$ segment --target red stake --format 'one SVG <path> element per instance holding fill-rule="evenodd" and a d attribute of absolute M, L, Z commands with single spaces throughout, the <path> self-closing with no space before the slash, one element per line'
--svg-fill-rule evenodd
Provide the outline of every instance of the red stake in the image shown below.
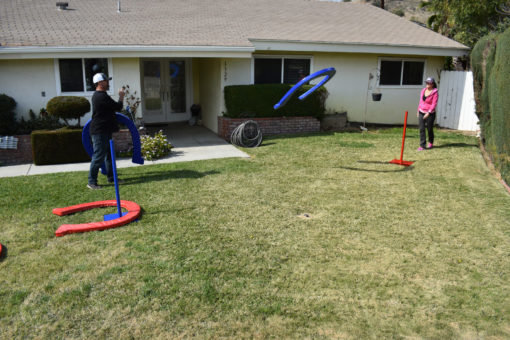
<path fill-rule="evenodd" d="M 390 161 L 389 162 L 389 163 L 401 165 L 405 166 L 409 166 L 413 164 L 415 162 L 409 161 L 404 161 L 403 158 L 404 149 L 406 132 L 407 121 L 408 115 L 408 111 L 405 112 L 405 117 L 403 130 L 402 145 L 401 150 L 400 159 L 394 159 Z"/>

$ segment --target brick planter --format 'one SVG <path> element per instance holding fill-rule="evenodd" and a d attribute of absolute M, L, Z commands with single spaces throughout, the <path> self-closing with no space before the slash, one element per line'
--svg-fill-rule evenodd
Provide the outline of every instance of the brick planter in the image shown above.
<path fill-rule="evenodd" d="M 13 137 L 18 138 L 17 149 L 0 149 L 0 165 L 8 165 L 29 163 L 33 162 L 32 150 L 31 139 L 31 135 L 18 135 Z"/>
<path fill-rule="evenodd" d="M 314 117 L 309 116 L 297 117 L 280 117 L 258 118 L 229 118 L 220 116 L 218 119 L 218 135 L 229 142 L 231 134 L 234 129 L 245 121 L 252 120 L 257 122 L 263 135 L 293 134 L 302 133 L 311 133 L 320 131 L 320 121 Z"/>
<path fill-rule="evenodd" d="M 33 163 L 32 147 L 31 142 L 31 135 L 17 135 L 18 140 L 17 149 L 0 149 L 0 165 L 11 165 Z M 126 151 L 132 147 L 131 135 L 128 129 L 123 129 L 113 135 L 116 151 Z"/>

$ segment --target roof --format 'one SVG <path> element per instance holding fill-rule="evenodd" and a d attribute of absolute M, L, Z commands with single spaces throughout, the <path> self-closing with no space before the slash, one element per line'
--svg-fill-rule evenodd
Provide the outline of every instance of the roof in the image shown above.
<path fill-rule="evenodd" d="M 159 48 L 167 46 L 197 46 L 231 48 L 255 48 L 256 42 L 268 42 L 362 46 L 385 46 L 466 51 L 467 47 L 432 31 L 372 5 L 305 0 L 120 0 L 121 12 L 117 11 L 118 0 L 68 0 L 69 6 L 67 10 L 57 10 L 56 1 L 42 0 L 1 0 L 0 5 L 0 50 L 12 47 L 51 47 L 112 48 L 121 46 L 126 50 L 133 48 Z"/>

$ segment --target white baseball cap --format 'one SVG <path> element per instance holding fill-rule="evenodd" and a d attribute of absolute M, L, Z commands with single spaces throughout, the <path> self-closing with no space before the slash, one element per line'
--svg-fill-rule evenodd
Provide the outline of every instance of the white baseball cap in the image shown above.
<path fill-rule="evenodd" d="M 112 77 L 108 77 L 103 73 L 98 73 L 93 76 L 93 83 L 96 84 L 101 81 L 110 80 L 112 79 Z"/>

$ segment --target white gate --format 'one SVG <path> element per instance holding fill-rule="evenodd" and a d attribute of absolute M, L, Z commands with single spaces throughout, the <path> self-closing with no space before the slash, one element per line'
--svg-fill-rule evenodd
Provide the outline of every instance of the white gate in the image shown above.
<path fill-rule="evenodd" d="M 441 127 L 458 130 L 475 131 L 479 130 L 478 119 L 475 112 L 475 105 L 473 83 L 473 76 L 472 72 L 454 71 L 442 71 L 439 88 L 439 96 L 437 108 L 437 124 Z"/>

